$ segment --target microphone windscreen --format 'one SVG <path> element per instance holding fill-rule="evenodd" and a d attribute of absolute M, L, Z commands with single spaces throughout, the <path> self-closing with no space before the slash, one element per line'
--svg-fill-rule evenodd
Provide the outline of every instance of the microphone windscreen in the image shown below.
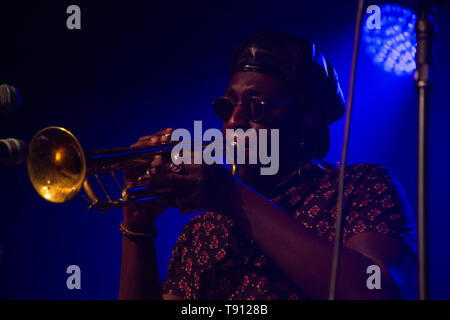
<path fill-rule="evenodd" d="M 17 165 L 22 163 L 26 160 L 28 153 L 28 149 L 27 144 L 23 141 L 18 139 L 12 138 L 8 138 L 6 139 L 0 139 L 0 164 L 11 165 Z"/>
<path fill-rule="evenodd" d="M 8 113 L 16 111 L 19 107 L 21 102 L 21 97 L 19 91 L 14 87 L 10 85 L 5 84 L 1 84 L 3 85 L 0 85 L 0 112 L 3 113 Z"/>

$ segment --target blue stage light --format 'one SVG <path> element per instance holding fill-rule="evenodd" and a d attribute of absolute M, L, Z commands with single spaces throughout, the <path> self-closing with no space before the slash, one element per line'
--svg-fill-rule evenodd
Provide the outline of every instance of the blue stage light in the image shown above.
<path fill-rule="evenodd" d="M 367 13 L 363 26 L 363 35 L 362 39 L 366 46 L 366 51 L 372 58 L 374 63 L 383 67 L 386 72 L 394 72 L 399 75 L 411 74 L 416 68 L 415 60 L 416 48 L 416 41 L 414 29 L 415 28 L 416 16 L 411 10 L 397 5 L 386 4 L 380 7 L 380 23 L 379 28 L 374 28 L 371 24 L 367 22 L 371 15 Z"/>

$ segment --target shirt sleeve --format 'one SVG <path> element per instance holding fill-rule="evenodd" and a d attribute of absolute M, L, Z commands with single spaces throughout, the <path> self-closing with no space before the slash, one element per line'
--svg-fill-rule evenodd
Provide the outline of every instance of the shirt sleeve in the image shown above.
<path fill-rule="evenodd" d="M 411 210 L 403 190 L 397 179 L 389 170 L 378 165 L 372 165 L 361 178 L 354 191 L 349 198 L 348 206 L 349 210 L 346 219 L 346 225 L 344 229 L 344 241 L 357 234 L 363 232 L 377 232 L 390 235 L 399 239 L 417 255 L 417 241 L 415 225 Z"/>
<path fill-rule="evenodd" d="M 234 223 L 230 218 L 210 212 L 206 212 L 195 217 L 183 228 L 175 246 L 172 251 L 172 257 L 168 266 L 168 275 L 162 284 L 162 293 L 175 295 L 185 299 L 190 299 L 194 300 L 200 298 L 200 285 L 202 274 L 208 271 L 216 264 L 224 259 L 228 252 L 231 243 L 230 230 Z"/>

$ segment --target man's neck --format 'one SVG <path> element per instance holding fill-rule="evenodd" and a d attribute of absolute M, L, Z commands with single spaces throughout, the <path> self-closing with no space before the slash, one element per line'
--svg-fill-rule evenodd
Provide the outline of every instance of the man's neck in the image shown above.
<path fill-rule="evenodd" d="M 276 186 L 280 184 L 283 180 L 293 173 L 298 168 L 302 161 L 290 161 L 290 163 L 285 163 L 282 165 L 280 165 L 280 169 L 277 174 L 273 175 L 269 175 L 253 174 L 246 177 L 242 179 L 244 183 L 259 193 L 266 197 L 269 197 L 271 192 L 275 189 Z"/>

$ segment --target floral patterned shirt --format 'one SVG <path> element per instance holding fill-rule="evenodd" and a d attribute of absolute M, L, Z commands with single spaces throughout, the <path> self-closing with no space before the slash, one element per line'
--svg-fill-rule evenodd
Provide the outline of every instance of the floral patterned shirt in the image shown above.
<path fill-rule="evenodd" d="M 172 257 L 168 267 L 168 276 L 163 282 L 162 287 L 163 293 L 168 293 L 187 299 L 214 299 L 218 300 L 239 299 L 304 299 L 308 298 L 254 242 L 242 234 L 230 217 L 211 212 L 205 212 L 196 216 L 184 227 L 172 252 Z M 411 211 L 401 187 L 390 171 L 378 165 L 370 164 L 347 165 L 345 172 L 344 211 L 346 215 L 343 236 L 344 242 L 354 235 L 364 232 L 379 232 L 400 239 L 416 255 L 416 240 L 415 227 Z M 290 215 L 300 224 L 331 242 L 334 242 L 334 235 L 339 170 L 324 161 L 313 161 L 304 164 L 275 188 L 271 195 L 270 200 Z"/>

